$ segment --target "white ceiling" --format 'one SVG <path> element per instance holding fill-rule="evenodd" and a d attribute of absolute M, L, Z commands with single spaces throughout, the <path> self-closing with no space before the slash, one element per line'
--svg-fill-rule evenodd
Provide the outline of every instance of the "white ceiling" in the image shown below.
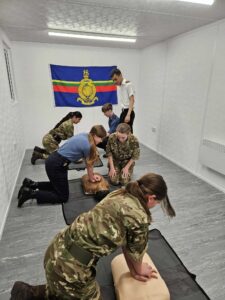
<path fill-rule="evenodd" d="M 78 45 L 103 46 L 133 48 L 143 48 L 176 35 L 180 34 L 221 19 L 225 18 L 225 0 L 215 0 L 215 3 L 211 6 L 181 2 L 177 0 L 81 0 L 0 0 L 0 25 L 11 41 L 58 43 Z M 134 44 L 128 44 L 117 42 L 90 41 L 67 38 L 55 37 L 49 37 L 47 33 L 49 29 L 60 30 L 67 30 L 79 32 L 98 33 L 131 36 L 137 37 L 137 42 Z"/>

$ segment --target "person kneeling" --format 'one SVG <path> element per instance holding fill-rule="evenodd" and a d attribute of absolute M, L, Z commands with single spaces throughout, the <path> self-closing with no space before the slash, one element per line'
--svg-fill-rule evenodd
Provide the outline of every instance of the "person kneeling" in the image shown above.
<path fill-rule="evenodd" d="M 133 173 L 133 169 L 135 164 L 135 160 L 138 160 L 140 155 L 140 151 L 138 139 L 131 133 L 131 129 L 129 125 L 125 123 L 122 123 L 117 126 L 116 132 L 110 135 L 108 141 L 106 149 L 106 153 L 108 157 L 109 173 L 110 180 L 113 185 L 126 185 L 131 179 Z"/>

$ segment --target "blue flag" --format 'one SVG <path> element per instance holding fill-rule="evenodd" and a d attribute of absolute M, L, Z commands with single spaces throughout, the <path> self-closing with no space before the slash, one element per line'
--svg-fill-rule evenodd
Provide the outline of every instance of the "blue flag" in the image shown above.
<path fill-rule="evenodd" d="M 82 107 L 101 106 L 107 103 L 116 104 L 118 103 L 117 96 L 117 89 L 110 77 L 111 71 L 117 67 L 115 66 L 93 67 L 74 67 L 68 66 L 50 65 L 52 80 L 55 102 L 56 106 Z"/>

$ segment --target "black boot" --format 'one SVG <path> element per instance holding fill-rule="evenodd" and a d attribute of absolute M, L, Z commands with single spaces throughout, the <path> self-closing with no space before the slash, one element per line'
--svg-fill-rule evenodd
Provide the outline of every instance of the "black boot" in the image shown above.
<path fill-rule="evenodd" d="M 48 154 L 48 152 L 44 149 L 37 146 L 35 146 L 34 149 L 34 151 L 45 154 Z"/>
<path fill-rule="evenodd" d="M 27 187 L 32 189 L 33 190 L 37 189 L 38 187 L 38 183 L 34 181 L 30 180 L 32 179 L 27 178 L 26 177 L 23 181 L 22 185 L 18 193 L 17 199 L 18 197 L 18 200 L 20 196 L 23 189 L 23 187 Z"/>
<path fill-rule="evenodd" d="M 44 159 L 43 153 L 37 152 L 38 151 L 33 151 L 33 153 L 31 159 L 31 164 L 33 164 L 34 165 L 37 159 Z"/>
<path fill-rule="evenodd" d="M 11 296 L 10 300 L 43 300 L 47 299 L 46 296 L 46 285 L 41 285 L 33 286 L 21 281 L 16 281 L 13 286 L 13 287 L 11 291 Z"/>
<path fill-rule="evenodd" d="M 38 183 L 28 178 L 25 178 L 23 181 L 22 185 L 25 187 L 28 187 L 34 190 L 38 188 Z"/>
<path fill-rule="evenodd" d="M 21 207 L 27 200 L 35 198 L 36 193 L 37 192 L 27 187 L 22 187 L 19 199 L 18 200 L 18 208 L 22 208 Z"/>

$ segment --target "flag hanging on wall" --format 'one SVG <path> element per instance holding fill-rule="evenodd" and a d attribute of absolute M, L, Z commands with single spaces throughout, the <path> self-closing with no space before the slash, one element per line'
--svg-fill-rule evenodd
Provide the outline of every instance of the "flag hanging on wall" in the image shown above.
<path fill-rule="evenodd" d="M 83 107 L 101 106 L 106 103 L 117 104 L 117 91 L 116 87 L 113 82 L 110 78 L 111 71 L 117 67 L 115 66 L 93 67 L 76 67 L 70 66 L 50 65 L 52 80 L 55 102 L 55 106 Z"/>

